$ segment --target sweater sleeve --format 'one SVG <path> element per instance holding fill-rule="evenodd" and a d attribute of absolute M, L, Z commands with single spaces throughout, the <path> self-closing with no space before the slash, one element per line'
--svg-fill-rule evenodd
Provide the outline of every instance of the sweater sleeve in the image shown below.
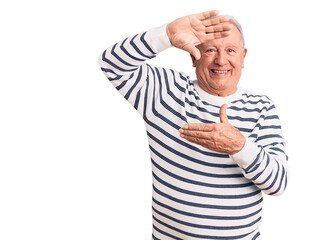
<path fill-rule="evenodd" d="M 151 98 L 156 98 L 157 92 L 156 88 L 160 89 L 161 81 L 156 81 L 157 77 L 154 77 L 161 71 L 146 63 L 147 60 L 154 58 L 157 54 L 171 46 L 171 44 L 166 33 L 166 25 L 163 26 L 151 29 L 147 31 L 127 38 L 107 48 L 99 57 L 99 64 L 101 69 L 108 79 L 125 98 L 137 109 L 140 114 L 146 114 L 146 109 L 152 109 L 147 107 L 146 106 L 152 102 Z M 150 94 L 151 91 L 154 94 Z"/>
<path fill-rule="evenodd" d="M 288 170 L 287 163 L 288 158 L 285 152 L 286 141 L 284 139 L 282 134 L 280 121 L 274 104 L 270 101 L 270 105 L 266 106 L 261 115 L 261 117 L 257 123 L 253 131 L 246 139 L 246 143 L 241 151 L 231 156 L 231 158 L 241 167 L 245 177 L 253 181 L 257 187 L 258 187 L 265 193 L 269 195 L 281 195 L 287 186 L 287 174 Z"/>

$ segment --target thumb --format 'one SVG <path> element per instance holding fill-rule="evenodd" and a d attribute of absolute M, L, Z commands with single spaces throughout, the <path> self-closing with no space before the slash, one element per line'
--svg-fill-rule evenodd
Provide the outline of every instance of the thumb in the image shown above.
<path fill-rule="evenodd" d="M 186 52 L 187 51 L 191 54 L 192 54 L 193 57 L 197 60 L 199 60 L 201 56 L 200 51 L 196 46 L 192 45 L 193 46 L 187 46 Z"/>
<path fill-rule="evenodd" d="M 220 109 L 220 122 L 223 123 L 229 123 L 226 111 L 228 105 L 227 104 L 223 104 Z"/>

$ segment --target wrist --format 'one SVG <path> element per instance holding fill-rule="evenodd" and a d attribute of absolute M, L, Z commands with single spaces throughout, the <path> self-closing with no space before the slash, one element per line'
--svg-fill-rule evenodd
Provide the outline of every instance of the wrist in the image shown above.
<path fill-rule="evenodd" d="M 162 26 L 150 29 L 147 33 L 145 38 L 154 52 L 158 53 L 168 48 L 172 47 L 172 46 L 167 34 L 167 26 L 166 24 L 162 25 Z"/>
<path fill-rule="evenodd" d="M 244 147 L 246 142 L 246 138 L 241 134 L 239 135 L 241 135 L 236 142 L 234 146 L 234 148 L 232 152 L 228 154 L 233 155 L 241 151 Z"/>
<path fill-rule="evenodd" d="M 170 45 L 174 45 L 172 43 L 172 39 L 171 24 L 173 23 L 168 23 L 166 26 L 166 33 L 170 43 L 172 44 Z"/>
<path fill-rule="evenodd" d="M 241 150 L 236 153 L 230 155 L 231 159 L 239 165 L 240 167 L 245 168 L 249 166 L 256 158 L 260 151 L 260 148 L 253 142 L 249 139 L 246 139 L 245 137 L 245 143 Z"/>

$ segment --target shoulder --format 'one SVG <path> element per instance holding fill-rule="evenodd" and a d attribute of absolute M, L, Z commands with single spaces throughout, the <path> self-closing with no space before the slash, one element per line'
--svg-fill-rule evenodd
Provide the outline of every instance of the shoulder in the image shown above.
<path fill-rule="evenodd" d="M 271 98 L 270 99 L 267 95 L 256 92 L 251 90 L 241 89 L 242 93 L 242 98 L 245 102 L 253 104 L 266 105 L 274 105 L 274 104 Z"/>
<path fill-rule="evenodd" d="M 259 111 L 260 112 L 267 112 L 272 111 L 272 112 L 276 110 L 275 105 L 272 99 L 266 95 L 261 93 L 260 93 L 250 90 L 241 89 L 242 92 L 240 101 L 245 107 L 254 109 Z"/>

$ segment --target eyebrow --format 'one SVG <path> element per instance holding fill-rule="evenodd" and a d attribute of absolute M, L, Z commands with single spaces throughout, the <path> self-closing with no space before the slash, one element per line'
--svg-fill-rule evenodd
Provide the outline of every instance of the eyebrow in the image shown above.
<path fill-rule="evenodd" d="M 214 47 L 214 48 L 218 48 L 218 47 L 212 44 L 208 43 L 205 43 L 198 45 L 203 48 Z M 237 45 L 230 43 L 228 44 L 226 44 L 225 47 L 227 48 L 229 47 L 234 48 L 238 49 L 236 48 L 241 48 L 241 44 Z"/>

